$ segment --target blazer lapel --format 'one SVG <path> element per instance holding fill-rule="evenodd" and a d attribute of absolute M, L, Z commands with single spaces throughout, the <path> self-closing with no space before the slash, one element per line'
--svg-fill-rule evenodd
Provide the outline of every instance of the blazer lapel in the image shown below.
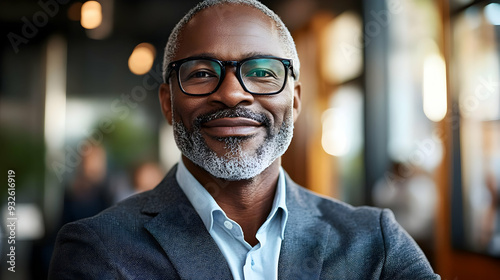
<path fill-rule="evenodd" d="M 287 190 L 287 206 L 289 214 L 286 226 L 284 239 L 281 248 L 278 267 L 278 279 L 319 279 L 325 255 L 326 247 L 329 241 L 331 227 L 319 219 L 320 213 L 316 206 L 303 198 L 307 194 L 287 176 L 286 186 Z"/>
<path fill-rule="evenodd" d="M 154 236 L 165 252 L 182 279 L 233 279 L 227 262 L 214 241 L 206 229 L 202 221 L 178 185 L 175 179 L 175 167 L 166 177 L 159 186 L 155 189 L 158 193 L 152 196 L 150 202 L 142 211 L 149 214 L 159 213 L 143 226 Z"/>

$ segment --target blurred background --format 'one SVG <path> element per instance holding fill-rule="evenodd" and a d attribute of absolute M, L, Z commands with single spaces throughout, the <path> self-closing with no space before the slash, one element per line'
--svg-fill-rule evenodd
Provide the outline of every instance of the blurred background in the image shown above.
<path fill-rule="evenodd" d="M 341 1 L 319 0 L 268 0 L 263 2 L 280 15 L 294 36 L 302 65 L 301 72 L 303 108 L 291 147 L 284 157 L 283 164 L 294 180 L 311 190 L 357 205 L 371 205 L 393 209 L 398 221 L 419 243 L 436 271 L 446 279 L 497 279 L 500 272 L 500 1 L 444 0 L 365 0 Z M 161 78 L 161 60 L 168 35 L 176 22 L 198 1 L 127 0 L 74 1 L 70 0 L 1 0 L 0 5 L 1 42 L 0 47 L 0 171 L 6 183 L 10 169 L 15 173 L 16 255 L 16 273 L 8 272 L 11 232 L 8 227 L 8 186 L 4 183 L 0 195 L 2 222 L 0 279 L 45 279 L 56 233 L 64 223 L 93 215 L 130 195 L 154 187 L 180 157 L 171 130 L 161 114 L 157 93 Z"/>

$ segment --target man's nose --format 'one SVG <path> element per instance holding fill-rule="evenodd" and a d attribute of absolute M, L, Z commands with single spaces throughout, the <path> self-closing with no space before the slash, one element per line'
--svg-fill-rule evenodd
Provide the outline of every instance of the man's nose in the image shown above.
<path fill-rule="evenodd" d="M 228 107 L 235 107 L 243 103 L 251 104 L 254 100 L 254 96 L 250 93 L 245 91 L 237 78 L 235 70 L 229 68 L 226 72 L 224 79 L 221 84 L 217 91 L 210 95 L 213 101 L 219 102 L 224 104 Z"/>

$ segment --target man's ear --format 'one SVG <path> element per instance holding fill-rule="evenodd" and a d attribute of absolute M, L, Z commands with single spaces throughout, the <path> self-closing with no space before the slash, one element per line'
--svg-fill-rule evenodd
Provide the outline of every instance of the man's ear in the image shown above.
<path fill-rule="evenodd" d="M 171 126 L 172 124 L 172 119 L 171 98 L 171 93 L 169 84 L 163 83 L 162 83 L 159 88 L 159 98 L 162 111 L 167 121 Z"/>
<path fill-rule="evenodd" d="M 294 89 L 293 108 L 293 114 L 294 122 L 296 121 L 300 113 L 301 109 L 301 83 L 299 82 L 295 82 L 294 85 Z"/>

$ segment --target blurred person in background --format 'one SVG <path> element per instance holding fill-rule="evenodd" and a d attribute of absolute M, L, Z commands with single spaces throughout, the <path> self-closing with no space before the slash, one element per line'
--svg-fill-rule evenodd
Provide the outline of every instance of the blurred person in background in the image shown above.
<path fill-rule="evenodd" d="M 91 145 L 86 152 L 82 154 L 82 159 L 76 170 L 76 174 L 70 181 L 65 189 L 62 212 L 56 227 L 48 232 L 45 238 L 36 244 L 33 249 L 31 258 L 30 269 L 32 279 L 45 279 L 48 273 L 50 261 L 57 233 L 62 226 L 70 222 L 93 216 L 110 206 L 112 202 L 112 195 L 109 190 L 107 171 L 107 161 L 106 150 L 101 145 Z"/>
<path fill-rule="evenodd" d="M 388 208 L 392 210 L 398 223 L 416 240 L 428 255 L 431 255 L 432 246 L 428 246 L 433 243 L 433 234 L 434 218 L 436 214 L 437 198 L 438 200 L 436 185 L 430 176 L 423 170 L 414 165 L 410 165 L 399 162 L 393 162 L 390 169 L 383 177 L 378 180 L 373 189 L 373 197 L 374 205 L 378 207 Z"/>
<path fill-rule="evenodd" d="M 146 161 L 139 161 L 132 166 L 127 174 L 116 176 L 111 185 L 114 201 L 115 203 L 123 200 L 135 194 L 153 189 L 164 178 L 164 172 L 160 166 L 156 161 L 148 160 Z"/>
<path fill-rule="evenodd" d="M 62 225 L 74 221 L 95 215 L 106 208 L 110 206 L 111 202 L 107 180 L 107 159 L 105 149 L 101 146 L 90 146 L 89 150 L 82 155 L 81 167 L 67 189 L 65 195 L 62 221 Z"/>
<path fill-rule="evenodd" d="M 490 202 L 481 221 L 481 233 L 479 237 L 479 243 L 482 250 L 489 252 L 492 256 L 500 257 L 500 180 L 495 179 L 495 172 L 489 169 L 486 173 L 486 188 L 488 192 Z"/>
<path fill-rule="evenodd" d="M 164 60 L 164 81 L 159 90 L 161 107 L 167 121 L 172 124 L 177 145 L 182 153 L 182 158 L 155 189 L 134 196 L 90 219 L 81 220 L 67 225 L 59 232 L 50 272 L 50 279 L 343 279 L 438 279 L 419 247 L 395 220 L 392 211 L 366 207 L 353 207 L 339 201 L 319 196 L 295 184 L 281 167 L 281 156 L 287 149 L 293 136 L 293 127 L 301 108 L 301 85 L 299 81 L 299 61 L 293 40 L 288 30 L 276 14 L 257 1 L 230 0 L 214 1 L 208 0 L 199 4 L 184 16 L 171 33 L 166 48 Z"/>
<path fill-rule="evenodd" d="M 158 163 L 150 161 L 142 163 L 135 168 L 133 172 L 133 178 L 132 180 L 134 193 L 138 193 L 150 190 L 152 189 L 160 183 L 164 176 L 164 173 Z"/>

